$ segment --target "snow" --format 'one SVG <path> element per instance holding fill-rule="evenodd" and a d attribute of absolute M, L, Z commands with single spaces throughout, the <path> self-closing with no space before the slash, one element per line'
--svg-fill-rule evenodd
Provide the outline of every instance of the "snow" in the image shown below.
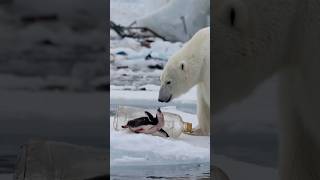
<path fill-rule="evenodd" d="M 150 47 L 145 47 L 140 44 L 137 39 L 129 38 L 125 38 L 121 40 L 116 39 L 110 40 L 110 55 L 111 59 L 110 70 L 111 77 L 110 77 L 112 85 L 121 86 L 132 86 L 138 88 L 147 84 L 160 85 L 160 81 L 159 77 L 162 69 L 165 65 L 169 57 L 175 52 L 182 47 L 182 43 L 173 43 L 164 41 L 158 38 L 156 38 L 150 43 Z"/>
<path fill-rule="evenodd" d="M 161 8 L 141 18 L 137 21 L 137 25 L 140 26 L 149 28 L 153 30 L 164 37 L 168 40 L 175 41 L 182 41 L 184 42 L 188 40 L 200 29 L 206 27 L 210 25 L 208 16 L 210 12 L 210 0 L 200 0 L 202 1 L 194 0 L 173 0 Z"/>
<path fill-rule="evenodd" d="M 175 41 L 185 41 L 189 39 L 195 32 L 204 27 L 208 26 L 210 21 L 209 14 L 210 0 L 202 0 L 199 4 L 198 0 L 177 0 L 173 1 L 165 0 L 125 0 L 117 1 L 113 0 L 110 4 L 110 19 L 114 22 L 121 25 L 128 26 L 135 22 L 137 23 L 133 25 L 143 27 L 147 27 L 151 29 L 166 38 Z M 181 17 L 185 17 L 185 26 L 181 18 Z"/>
<path fill-rule="evenodd" d="M 111 104 L 112 104 L 120 101 L 125 102 L 129 100 L 131 101 L 134 100 L 141 100 L 150 101 L 151 104 L 162 106 L 165 104 L 158 102 L 158 91 L 160 87 L 159 86 L 151 85 L 146 85 L 144 86 L 147 90 L 145 91 L 139 91 L 121 90 L 118 89 L 124 89 L 124 87 L 122 86 L 112 86 L 110 87 L 111 91 L 110 90 Z M 194 87 L 185 94 L 184 94 L 176 99 L 175 99 L 170 103 L 165 105 L 189 104 L 196 104 L 196 96 L 197 90 L 196 92 L 196 87 Z"/>
<path fill-rule="evenodd" d="M 122 1 L 111 0 L 110 3 L 110 19 L 113 21 L 125 26 L 129 25 L 133 22 L 142 17 L 152 12 L 162 6 L 168 1 L 166 0 L 151 0 L 153 1 L 147 0 L 120 0 Z"/>

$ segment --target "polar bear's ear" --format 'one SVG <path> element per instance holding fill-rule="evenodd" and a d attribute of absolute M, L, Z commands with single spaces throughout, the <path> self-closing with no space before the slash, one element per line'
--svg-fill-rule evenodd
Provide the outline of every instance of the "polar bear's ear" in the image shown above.
<path fill-rule="evenodd" d="M 180 68 L 183 72 L 185 69 L 185 62 L 183 60 L 180 64 Z"/>

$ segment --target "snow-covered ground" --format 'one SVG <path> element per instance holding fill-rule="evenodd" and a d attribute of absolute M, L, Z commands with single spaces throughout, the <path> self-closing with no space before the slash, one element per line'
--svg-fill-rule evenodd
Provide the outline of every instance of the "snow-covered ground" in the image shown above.
<path fill-rule="evenodd" d="M 131 133 L 126 130 L 120 131 L 115 131 L 110 123 L 110 130 L 111 134 L 110 138 L 111 166 L 127 166 L 131 165 L 136 166 L 163 165 L 181 164 L 200 163 L 208 163 L 210 160 L 210 140 L 208 136 L 198 137 L 183 134 L 176 139 L 143 134 L 137 134 Z M 179 114 L 183 119 L 187 120 L 195 125 L 197 125 L 196 115 L 190 114 L 179 111 L 174 108 L 162 108 L 162 112 L 170 112 Z"/>

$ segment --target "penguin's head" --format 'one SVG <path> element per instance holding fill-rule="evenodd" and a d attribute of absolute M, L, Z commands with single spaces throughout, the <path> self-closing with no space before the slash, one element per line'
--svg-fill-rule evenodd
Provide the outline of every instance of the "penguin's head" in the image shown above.
<path fill-rule="evenodd" d="M 160 109 L 160 106 L 157 110 L 156 117 L 158 119 L 163 119 L 163 114 Z"/>

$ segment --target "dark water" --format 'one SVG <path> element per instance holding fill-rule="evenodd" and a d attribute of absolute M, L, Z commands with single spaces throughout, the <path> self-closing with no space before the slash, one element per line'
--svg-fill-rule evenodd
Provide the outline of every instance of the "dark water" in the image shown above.
<path fill-rule="evenodd" d="M 154 179 L 178 179 L 176 180 L 183 179 L 210 179 L 210 166 L 209 162 L 204 164 L 191 164 L 171 165 L 149 166 L 131 166 L 111 167 L 111 180 L 123 180 Z"/>

